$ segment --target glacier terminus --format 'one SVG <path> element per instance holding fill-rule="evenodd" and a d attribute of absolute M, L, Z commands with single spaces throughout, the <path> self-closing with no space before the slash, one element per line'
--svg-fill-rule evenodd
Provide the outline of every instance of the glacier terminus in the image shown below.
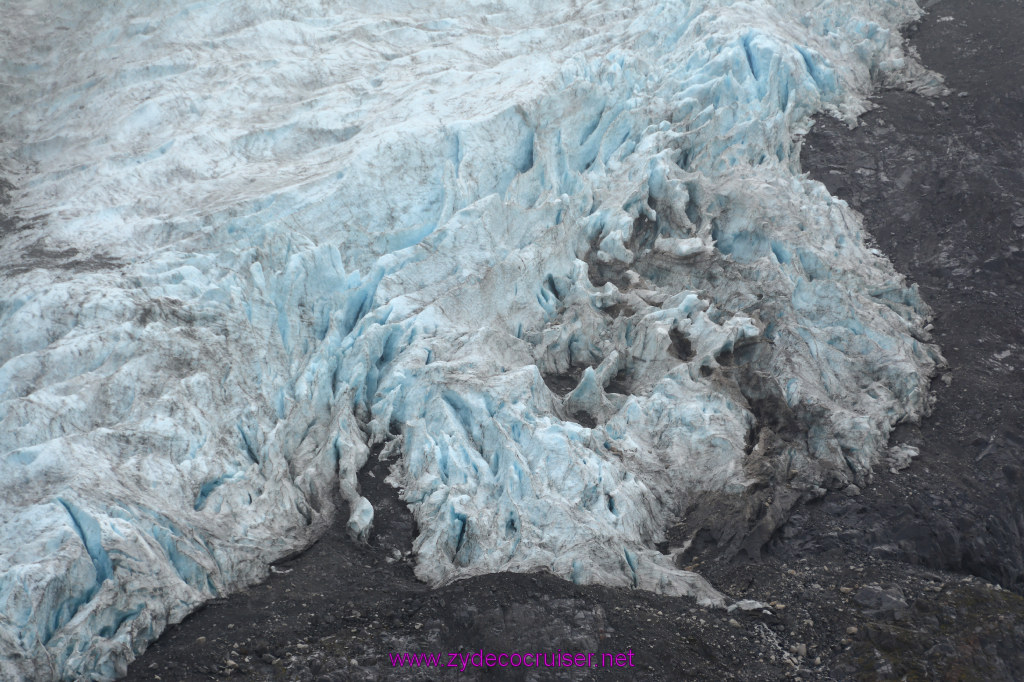
<path fill-rule="evenodd" d="M 9 184 L 0 248 L 0 677 L 6 680 L 112 680 L 165 629 L 209 599 L 264 579 L 271 563 L 310 545 L 346 503 L 351 534 L 372 536 L 375 513 L 355 477 L 372 452 L 393 462 L 389 479 L 417 519 L 416 575 L 433 586 L 489 572 L 545 570 L 570 581 L 645 589 L 722 607 L 731 600 L 657 548 L 672 523 L 735 550 L 756 552 L 796 504 L 871 478 L 872 466 L 889 457 L 889 432 L 929 411 L 929 377 L 944 360 L 928 335 L 929 308 L 865 236 L 860 216 L 800 170 L 798 149 L 814 114 L 823 111 L 854 125 L 878 85 L 937 92 L 943 85 L 905 49 L 898 29 L 921 14 L 912 0 L 363 1 L 225 0 L 126 2 L 7 0 L 0 28 L 0 173 Z"/>

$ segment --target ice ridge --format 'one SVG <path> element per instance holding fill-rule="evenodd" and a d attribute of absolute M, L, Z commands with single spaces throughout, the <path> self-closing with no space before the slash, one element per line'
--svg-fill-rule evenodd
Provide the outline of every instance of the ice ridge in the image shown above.
<path fill-rule="evenodd" d="M 723 605 L 725 596 L 658 550 L 670 526 L 710 534 L 723 546 L 756 551 L 796 501 L 868 479 L 896 422 L 919 418 L 929 407 L 928 378 L 941 357 L 927 336 L 928 307 L 881 254 L 867 246 L 859 215 L 799 170 L 800 138 L 820 110 L 854 123 L 878 83 L 929 91 L 942 85 L 904 50 L 897 28 L 920 14 L 911 0 L 544 2 L 351 2 L 335 9 L 313 0 L 81 3 L 9 0 L 0 30 L 0 168 L 5 212 L 0 240 L 0 678 L 114 680 L 146 645 L 202 602 L 265 577 L 270 563 L 309 544 L 335 515 L 335 491 L 349 504 L 352 534 L 372 534 L 374 507 L 360 495 L 356 474 L 370 455 L 393 458 L 392 479 L 415 516 L 417 576 L 435 585 L 486 572 L 546 570 L 575 582 L 630 586 Z"/>

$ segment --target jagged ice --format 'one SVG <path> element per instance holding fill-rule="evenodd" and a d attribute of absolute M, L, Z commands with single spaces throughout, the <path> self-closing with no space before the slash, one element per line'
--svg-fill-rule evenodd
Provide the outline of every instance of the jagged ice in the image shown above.
<path fill-rule="evenodd" d="M 854 123 L 878 83 L 930 91 L 942 86 L 905 51 L 897 28 L 920 14 L 911 0 L 476 2 L 169 1 L 104 3 L 9 0 L 0 29 L 0 169 L 11 183 L 11 224 L 0 240 L 0 678 L 111 680 L 166 627 L 208 599 L 264 578 L 270 563 L 309 544 L 335 515 L 335 491 L 348 504 L 353 534 L 372 534 L 373 507 L 359 492 L 356 474 L 372 451 L 393 460 L 392 479 L 416 517 L 416 575 L 434 585 L 485 572 L 547 570 L 576 582 L 631 586 L 723 605 L 724 595 L 656 549 L 675 522 L 738 546 L 763 541 L 793 503 L 869 478 L 894 425 L 928 411 L 928 377 L 941 357 L 926 335 L 928 308 L 882 255 L 867 246 L 860 216 L 799 170 L 800 138 L 820 110 Z"/>

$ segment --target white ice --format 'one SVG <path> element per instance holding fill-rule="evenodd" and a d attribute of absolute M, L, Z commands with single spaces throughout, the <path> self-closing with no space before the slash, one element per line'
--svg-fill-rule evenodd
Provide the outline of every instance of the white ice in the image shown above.
<path fill-rule="evenodd" d="M 631 586 L 723 605 L 723 595 L 655 549 L 669 525 L 708 499 L 738 499 L 768 484 L 808 497 L 869 478 L 894 424 L 928 410 L 928 374 L 941 359 L 924 330 L 928 309 L 886 259 L 866 248 L 860 216 L 799 171 L 799 140 L 818 110 L 854 123 L 872 86 L 941 87 L 903 49 L 897 27 L 920 14 L 911 0 L 668 1 L 417 1 L 226 0 L 121 2 L 6 0 L 0 25 L 0 171 L 14 186 L 8 211 L 18 219 L 0 238 L 0 678 L 111 680 L 166 627 L 208 599 L 264 578 L 271 562 L 309 544 L 333 517 L 336 489 L 350 505 L 353 534 L 372 534 L 373 508 L 359 493 L 356 474 L 373 446 L 394 457 L 393 479 L 417 519 L 417 575 L 435 585 L 485 572 L 546 570 L 578 582 Z M 759 403 L 794 416 L 797 437 L 770 440 Z"/>

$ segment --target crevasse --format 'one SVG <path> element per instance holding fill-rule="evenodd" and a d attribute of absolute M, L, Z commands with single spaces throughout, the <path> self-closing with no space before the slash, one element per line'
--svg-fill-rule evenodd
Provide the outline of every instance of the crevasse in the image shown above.
<path fill-rule="evenodd" d="M 655 549 L 671 523 L 741 549 L 763 542 L 793 503 L 869 477 L 894 424 L 928 410 L 928 377 L 941 357 L 924 330 L 929 309 L 883 256 L 867 247 L 859 215 L 799 171 L 799 140 L 819 110 L 854 122 L 873 84 L 938 89 L 941 83 L 904 52 L 897 28 L 920 13 L 910 0 L 748 2 L 419 2 L 240 1 L 81 3 L 10 0 L 0 30 L 0 170 L 12 186 L 0 243 L 0 678 L 111 680 L 166 627 L 207 599 L 263 578 L 270 562 L 309 544 L 333 517 L 336 489 L 349 506 L 352 533 L 372 533 L 373 506 L 359 494 L 356 473 L 372 451 L 394 459 L 392 478 L 418 521 L 417 575 L 434 585 L 485 572 L 545 570 L 578 582 L 630 586 L 722 604 L 724 596 Z"/>

